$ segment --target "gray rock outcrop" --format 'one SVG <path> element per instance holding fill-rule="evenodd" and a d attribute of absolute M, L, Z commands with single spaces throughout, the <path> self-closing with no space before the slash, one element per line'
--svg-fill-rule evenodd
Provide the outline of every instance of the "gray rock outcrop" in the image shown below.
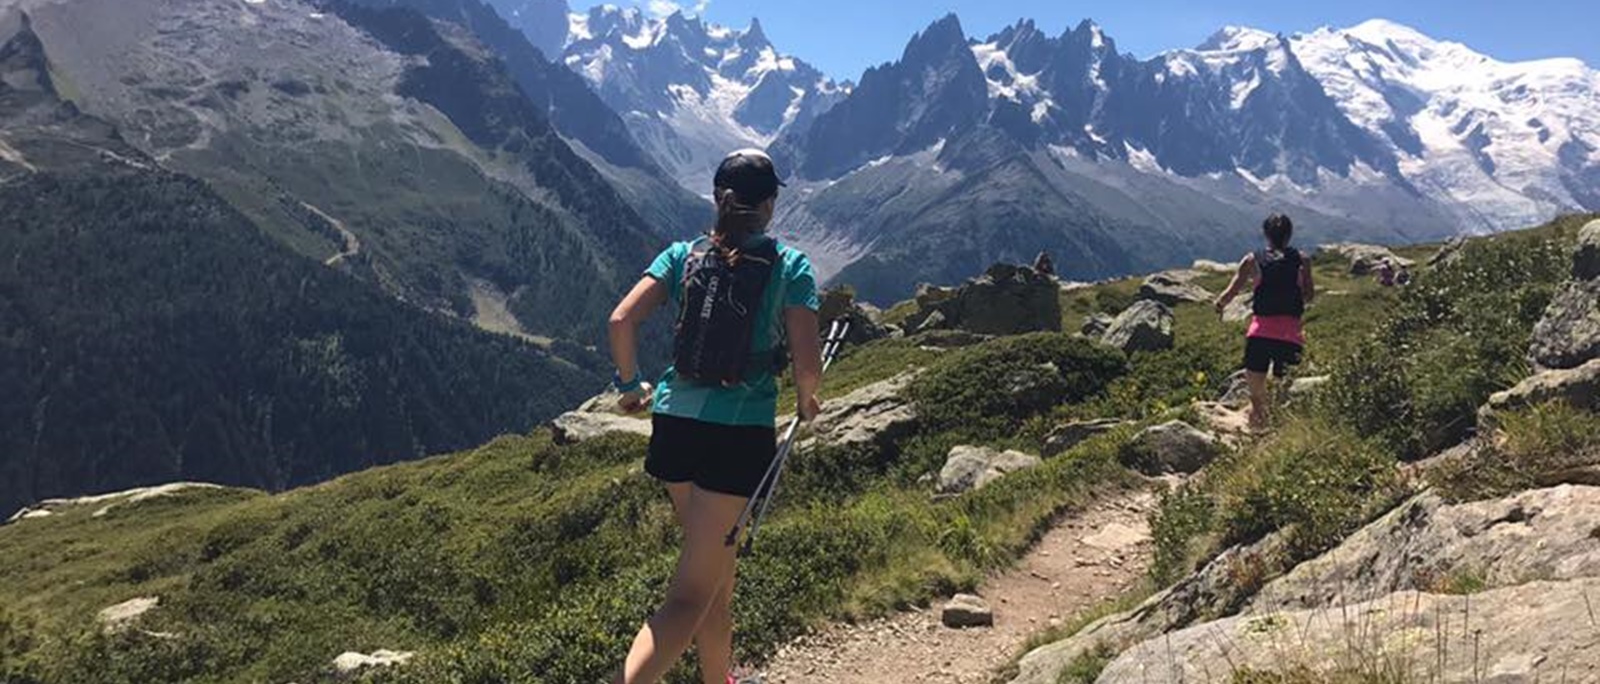
<path fill-rule="evenodd" d="M 1066 452 L 1083 442 L 1097 435 L 1112 431 L 1129 423 L 1119 419 L 1100 419 L 1098 420 L 1074 421 L 1060 425 L 1052 429 L 1046 436 L 1041 455 L 1046 458 L 1052 457 Z"/>
<path fill-rule="evenodd" d="M 1142 300 L 1135 303 L 1116 317 L 1102 339 L 1107 344 L 1127 352 L 1164 350 L 1172 347 L 1174 342 L 1173 326 L 1174 318 L 1170 307 L 1155 301 Z"/>
<path fill-rule="evenodd" d="M 1277 672 L 1302 668 L 1309 681 L 1341 681 L 1352 672 L 1334 670 L 1340 663 L 1349 668 L 1384 667 L 1378 663 L 1394 663 L 1406 672 L 1407 681 L 1476 682 L 1600 681 L 1600 658 L 1595 658 L 1592 596 L 1600 595 L 1600 578 L 1560 582 L 1536 582 L 1463 597 L 1405 591 L 1338 608 L 1237 616 L 1191 627 L 1140 643 L 1113 660 L 1096 680 L 1099 684 L 1142 684 L 1146 682 L 1210 681 L 1244 671 Z"/>
<path fill-rule="evenodd" d="M 960 629 L 964 628 L 993 626 L 994 620 L 993 612 L 988 603 L 979 596 L 968 594 L 958 594 L 945 604 L 941 610 L 941 621 L 947 627 Z"/>
<path fill-rule="evenodd" d="M 863 387 L 837 399 L 831 399 L 824 403 L 823 412 L 809 428 L 805 448 L 815 445 L 838 446 L 855 446 L 872 445 L 884 447 L 915 430 L 918 423 L 918 415 L 914 405 L 902 396 L 903 391 L 921 371 L 911 371 L 887 380 Z"/>
<path fill-rule="evenodd" d="M 649 437 L 652 433 L 652 422 L 647 419 L 616 415 L 569 412 L 554 419 L 551 425 L 557 443 L 565 445 L 577 444 L 612 434 L 622 433 Z"/>
<path fill-rule="evenodd" d="M 98 612 L 97 619 L 103 633 L 110 634 L 120 633 L 131 628 L 146 614 L 160 605 L 160 598 L 155 596 L 134 598 L 105 608 Z"/>
<path fill-rule="evenodd" d="M 1211 462 L 1218 454 L 1221 448 L 1216 437 L 1181 421 L 1171 421 L 1166 423 L 1149 427 L 1139 432 L 1123 450 L 1123 464 L 1144 474 L 1154 476 L 1177 473 L 1187 474 L 1196 472 Z"/>
<path fill-rule="evenodd" d="M 1323 249 L 1350 260 L 1349 274 L 1361 276 L 1373 273 L 1383 261 L 1387 260 L 1397 267 L 1410 267 L 1414 265 L 1414 261 L 1399 256 L 1387 247 L 1375 245 L 1355 243 L 1339 243 L 1322 246 Z"/>
<path fill-rule="evenodd" d="M 958 446 L 952 448 L 938 476 L 938 493 L 944 495 L 957 495 L 979 489 L 1011 473 L 1037 466 L 1042 462 L 1038 457 L 1012 450 L 1002 452 L 985 447 Z"/>
<path fill-rule="evenodd" d="M 1544 368 L 1572 368 L 1594 358 L 1600 358 L 1600 277 L 1586 280 L 1575 280 L 1565 283 L 1552 299 L 1545 312 L 1544 316 L 1534 329 L 1530 346 L 1530 356 L 1535 365 Z"/>
<path fill-rule="evenodd" d="M 1215 297 L 1212 293 L 1192 282 L 1199 274 L 1193 271 L 1167 271 L 1151 275 L 1144 280 L 1138 292 L 1138 298 L 1157 301 L 1168 306 L 1174 306 L 1185 302 L 1192 303 L 1209 302 Z"/>
<path fill-rule="evenodd" d="M 414 654 L 409 652 L 381 649 L 369 654 L 365 654 L 351 651 L 342 653 L 333 660 L 332 665 L 335 674 L 341 677 L 352 677 L 364 669 L 389 667 L 404 664 L 413 658 Z"/>
<path fill-rule="evenodd" d="M 1589 223 L 1580 230 L 1577 246 L 1575 250 L 1572 276 L 1574 280 L 1582 281 L 1600 279 L 1600 219 Z"/>
<path fill-rule="evenodd" d="M 913 329 L 954 328 L 984 334 L 1002 335 L 1061 330 L 1060 289 L 1056 281 L 1029 268 L 1004 263 L 992 265 L 983 276 L 970 280 L 955 290 L 927 287 L 919 289 L 917 299 L 919 310 L 911 319 Z"/>

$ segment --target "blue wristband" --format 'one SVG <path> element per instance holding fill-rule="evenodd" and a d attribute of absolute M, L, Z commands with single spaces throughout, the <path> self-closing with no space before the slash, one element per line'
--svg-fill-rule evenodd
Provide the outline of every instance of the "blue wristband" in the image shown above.
<path fill-rule="evenodd" d="M 636 377 L 630 382 L 624 383 L 621 378 L 620 371 L 614 371 L 612 382 L 613 389 L 620 393 L 627 393 L 637 391 L 642 389 L 643 383 L 641 377 L 636 372 Z"/>

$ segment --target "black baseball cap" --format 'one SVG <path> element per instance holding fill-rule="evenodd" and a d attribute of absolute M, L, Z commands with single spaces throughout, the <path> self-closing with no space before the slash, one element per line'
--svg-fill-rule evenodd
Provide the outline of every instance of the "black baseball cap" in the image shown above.
<path fill-rule="evenodd" d="M 778 188 L 787 185 L 778 177 L 772 158 L 762 150 L 750 148 L 732 152 L 722 160 L 714 177 L 714 188 L 733 190 L 740 200 L 751 203 L 760 203 L 777 195 Z"/>

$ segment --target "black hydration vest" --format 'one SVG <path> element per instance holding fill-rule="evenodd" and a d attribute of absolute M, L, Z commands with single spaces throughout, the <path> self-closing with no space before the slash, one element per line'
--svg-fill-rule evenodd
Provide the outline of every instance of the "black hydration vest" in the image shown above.
<path fill-rule="evenodd" d="M 753 354 L 751 348 L 757 320 L 763 307 L 767 286 L 780 259 L 776 241 L 764 235 L 755 235 L 746 239 L 743 247 L 736 250 L 723 247 L 707 236 L 693 242 L 684 268 L 680 294 L 681 307 L 675 328 L 674 349 L 675 371 L 678 377 L 698 384 L 732 386 L 742 383 L 748 370 L 770 371 L 778 351 Z"/>
<path fill-rule="evenodd" d="M 1259 316 L 1304 315 L 1304 297 L 1300 279 L 1303 257 L 1295 248 L 1288 248 L 1284 250 L 1262 250 L 1255 253 L 1255 262 L 1259 273 L 1252 306 L 1253 313 Z"/>

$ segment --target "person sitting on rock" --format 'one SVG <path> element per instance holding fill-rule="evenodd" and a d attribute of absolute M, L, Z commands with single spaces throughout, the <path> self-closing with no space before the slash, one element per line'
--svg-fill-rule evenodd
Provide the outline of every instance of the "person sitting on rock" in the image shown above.
<path fill-rule="evenodd" d="M 1244 255 L 1229 286 L 1216 300 L 1215 306 L 1220 315 L 1249 281 L 1254 283 L 1251 321 L 1248 327 L 1244 361 L 1251 402 L 1249 422 L 1252 429 L 1265 429 L 1269 418 L 1268 373 L 1284 378 L 1289 367 L 1300 363 L 1305 342 L 1302 321 L 1305 305 L 1314 299 L 1315 289 L 1309 260 L 1289 244 L 1293 233 L 1293 222 L 1283 214 L 1273 214 L 1264 221 L 1263 230 L 1268 248 Z"/>

